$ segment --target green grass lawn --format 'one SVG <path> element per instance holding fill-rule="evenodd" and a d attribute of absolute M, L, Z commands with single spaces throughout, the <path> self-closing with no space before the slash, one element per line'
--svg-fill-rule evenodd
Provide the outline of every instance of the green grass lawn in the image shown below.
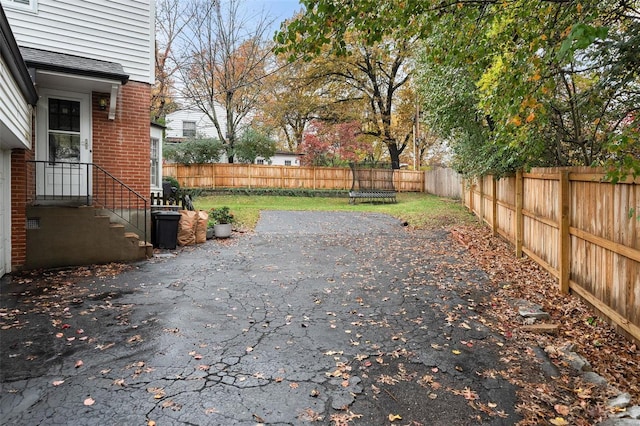
<path fill-rule="evenodd" d="M 419 229 L 424 229 L 436 226 L 445 226 L 457 223 L 477 223 L 476 219 L 458 201 L 441 198 L 432 195 L 416 193 L 399 193 L 397 197 L 398 202 L 394 204 L 377 204 L 360 202 L 350 206 L 348 198 L 330 197 L 304 197 L 282 196 L 246 195 L 226 195 L 204 196 L 197 197 L 194 202 L 196 209 L 209 211 L 213 207 L 229 206 L 236 219 L 236 226 L 250 230 L 255 228 L 261 211 L 266 210 L 327 211 L 340 211 L 373 212 L 388 214 L 409 223 L 409 226 Z"/>

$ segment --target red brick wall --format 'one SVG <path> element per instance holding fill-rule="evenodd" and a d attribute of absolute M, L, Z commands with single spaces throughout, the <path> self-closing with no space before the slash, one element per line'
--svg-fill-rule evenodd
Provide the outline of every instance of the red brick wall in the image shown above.
<path fill-rule="evenodd" d="M 115 120 L 108 120 L 108 105 L 106 110 L 100 110 L 99 103 L 101 98 L 109 99 L 109 94 L 93 93 L 92 100 L 93 139 L 93 163 L 97 164 L 122 181 L 148 200 L 150 192 L 150 85 L 138 82 L 129 82 L 121 87 L 118 95 Z M 94 178 L 94 185 L 98 184 Z"/>
<path fill-rule="evenodd" d="M 13 271 L 17 271 L 21 269 L 26 260 L 26 215 L 27 191 L 33 189 L 28 187 L 27 182 L 31 180 L 29 174 L 33 169 L 33 167 L 28 167 L 26 161 L 33 159 L 33 151 L 22 149 L 13 149 L 11 155 L 11 266 Z"/>
<path fill-rule="evenodd" d="M 93 144 L 93 163 L 97 164 L 132 188 L 148 200 L 150 195 L 150 165 L 149 161 L 150 139 L 150 84 L 135 82 L 129 82 L 121 87 L 118 96 L 115 120 L 108 120 L 108 110 L 101 110 L 99 106 L 100 98 L 109 98 L 109 94 L 93 93 L 92 100 Z M 12 271 L 21 270 L 26 260 L 26 206 L 29 199 L 27 191 L 33 192 L 35 188 L 33 176 L 34 168 L 25 162 L 35 158 L 32 150 L 13 149 L 11 156 L 11 229 Z M 94 176 L 94 194 L 97 180 Z"/>

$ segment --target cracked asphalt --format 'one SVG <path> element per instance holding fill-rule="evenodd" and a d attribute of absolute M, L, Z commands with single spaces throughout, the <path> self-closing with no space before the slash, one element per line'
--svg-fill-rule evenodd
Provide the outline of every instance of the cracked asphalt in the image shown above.
<path fill-rule="evenodd" d="M 407 425 L 506 425 L 518 422 L 516 388 L 495 372 L 505 367 L 500 352 L 503 337 L 486 327 L 478 314 L 484 309 L 486 274 L 465 260 L 465 249 L 455 244 L 446 230 L 411 231 L 394 218 L 379 214 L 263 211 L 255 232 L 167 252 L 113 275 L 91 273 L 54 281 L 7 276 L 1 280 L 0 319 L 0 419 L 4 425 L 296 425 L 300 424 Z"/>

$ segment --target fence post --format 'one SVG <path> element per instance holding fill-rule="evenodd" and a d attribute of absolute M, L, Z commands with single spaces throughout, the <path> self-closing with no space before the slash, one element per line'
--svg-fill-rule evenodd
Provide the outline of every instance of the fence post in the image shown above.
<path fill-rule="evenodd" d="M 467 202 L 467 200 L 465 192 L 465 179 L 463 176 L 461 179 L 461 196 L 463 203 L 464 206 L 468 207 Z"/>
<path fill-rule="evenodd" d="M 516 173 L 516 180 L 515 185 L 516 189 L 515 212 L 515 227 L 516 225 L 515 234 L 515 239 L 516 257 L 522 257 L 523 235 L 524 228 L 523 225 L 523 218 L 524 220 L 522 209 L 523 211 L 523 173 L 520 169 Z"/>
<path fill-rule="evenodd" d="M 559 171 L 559 183 L 558 212 L 559 216 L 558 221 L 559 228 L 558 247 L 558 253 L 559 289 L 561 293 L 565 294 L 569 293 L 571 244 L 570 239 L 569 223 L 570 219 L 570 192 L 569 173 L 567 170 Z"/>
<path fill-rule="evenodd" d="M 497 181 L 495 177 L 496 176 L 492 176 L 492 221 L 491 225 L 492 229 L 492 235 L 497 237 L 497 223 L 498 225 L 497 216 Z"/>
<path fill-rule="evenodd" d="M 284 175 L 284 166 L 279 166 L 280 174 L 280 187 L 284 189 L 289 189 L 285 187 L 284 181 L 285 183 Z"/>
<path fill-rule="evenodd" d="M 479 210 L 480 223 L 483 224 L 484 220 L 484 176 L 480 176 L 479 179 L 479 197 L 480 201 Z"/>

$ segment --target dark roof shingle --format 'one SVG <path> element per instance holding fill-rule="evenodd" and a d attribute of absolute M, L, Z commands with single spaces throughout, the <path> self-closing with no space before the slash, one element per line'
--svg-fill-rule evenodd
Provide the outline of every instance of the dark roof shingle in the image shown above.
<path fill-rule="evenodd" d="M 20 47 L 20 51 L 24 60 L 28 67 L 34 67 L 38 69 L 88 76 L 117 80 L 124 84 L 128 81 L 129 77 L 124 71 L 120 63 L 98 60 L 79 56 L 26 47 Z"/>

